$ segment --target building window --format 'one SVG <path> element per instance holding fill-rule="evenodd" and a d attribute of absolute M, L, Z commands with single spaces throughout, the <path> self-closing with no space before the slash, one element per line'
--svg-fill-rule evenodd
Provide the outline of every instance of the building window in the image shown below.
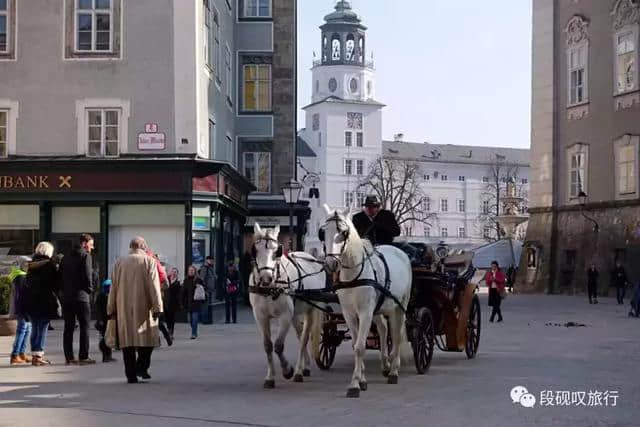
<path fill-rule="evenodd" d="M 490 203 L 488 200 L 484 200 L 482 204 L 482 210 L 483 214 L 488 214 L 489 212 L 490 207 L 489 204 Z"/>
<path fill-rule="evenodd" d="M 363 114 L 361 113 L 349 112 L 347 114 L 347 128 L 350 129 L 354 129 L 359 130 L 363 129 Z"/>
<path fill-rule="evenodd" d="M 617 193 L 620 196 L 632 196 L 636 194 L 638 185 L 638 175 L 637 168 L 640 137 L 638 136 L 625 135 L 614 142 L 615 150 Z"/>
<path fill-rule="evenodd" d="M 0 110 L 0 158 L 4 158 L 8 156 L 8 114 L 9 114 L 7 110 Z M 1 0 L 0 3 L 1 6 Z"/>
<path fill-rule="evenodd" d="M 485 176 L 482 177 L 482 181 L 483 183 L 487 183 L 489 182 L 489 178 Z"/>
<path fill-rule="evenodd" d="M 537 258 L 536 249 L 534 248 L 527 248 L 527 267 L 530 268 L 536 268 L 537 264 Z"/>
<path fill-rule="evenodd" d="M 448 229 L 446 228 L 441 228 L 441 237 L 448 237 Z"/>
<path fill-rule="evenodd" d="M 221 83 L 222 75 L 222 66 L 221 68 L 222 57 L 220 41 L 220 20 L 218 11 L 214 7 L 212 11 L 213 17 L 212 21 L 213 29 L 212 61 L 211 65 L 213 66 L 217 81 Z"/>
<path fill-rule="evenodd" d="M 8 53 L 10 44 L 10 31 L 11 25 L 9 11 L 9 0 L 0 0 L 0 53 Z"/>
<path fill-rule="evenodd" d="M 423 231 L 424 235 L 424 237 L 430 237 L 430 228 L 428 227 L 424 227 Z"/>
<path fill-rule="evenodd" d="M 583 191 L 588 194 L 587 172 L 588 160 L 587 152 L 588 146 L 584 144 L 574 144 L 568 151 L 569 175 L 569 199 L 577 199 L 580 192 Z"/>
<path fill-rule="evenodd" d="M 424 178 L 425 181 L 429 181 L 430 179 L 430 175 L 428 174 L 424 174 L 423 178 Z"/>
<path fill-rule="evenodd" d="M 244 0 L 243 7 L 243 17 L 248 18 L 271 18 L 271 0 Z"/>
<path fill-rule="evenodd" d="M 356 135 L 356 146 L 362 148 L 363 146 L 363 132 L 358 132 Z"/>
<path fill-rule="evenodd" d="M 357 206 L 355 207 L 360 207 L 364 205 L 366 197 L 366 193 L 361 192 L 357 192 L 356 195 L 356 200 Z"/>
<path fill-rule="evenodd" d="M 466 201 L 464 200 L 458 200 L 458 212 L 465 212 L 466 208 Z"/>
<path fill-rule="evenodd" d="M 364 160 L 356 160 L 356 175 L 360 176 L 364 175 Z"/>
<path fill-rule="evenodd" d="M 346 191 L 344 193 L 344 207 L 348 208 L 353 207 L 354 201 L 354 192 Z"/>
<path fill-rule="evenodd" d="M 490 239 L 492 231 L 492 228 L 490 227 L 484 227 L 483 232 L 483 238 L 486 239 Z"/>
<path fill-rule="evenodd" d="M 465 176 L 459 176 L 458 179 L 460 182 L 464 182 L 465 180 Z"/>
<path fill-rule="evenodd" d="M 317 113 L 312 115 L 312 130 L 314 131 L 318 131 L 320 126 L 320 115 Z"/>
<path fill-rule="evenodd" d="M 117 157 L 119 154 L 120 132 L 120 110 L 116 109 L 89 109 L 87 112 L 88 138 L 87 143 L 87 157 Z"/>
<path fill-rule="evenodd" d="M 588 98 L 587 91 L 588 86 L 587 79 L 587 44 L 581 46 L 569 49 L 568 54 L 568 60 L 569 66 L 568 70 L 569 76 L 569 105 L 576 105 L 586 102 Z"/>
<path fill-rule="evenodd" d="M 213 0 L 203 0 L 203 29 L 202 33 L 203 43 L 203 51 L 204 63 L 211 68 L 213 68 L 211 46 L 211 41 L 213 38 L 212 34 L 211 11 L 210 2 Z"/>
<path fill-rule="evenodd" d="M 411 237 L 412 235 L 412 227 L 404 227 L 404 235 L 407 237 Z"/>
<path fill-rule="evenodd" d="M 446 175 L 441 175 L 441 181 L 448 181 L 448 176 Z"/>
<path fill-rule="evenodd" d="M 226 95 L 228 103 L 232 106 L 233 100 L 233 77 L 231 61 L 231 52 L 229 46 L 225 46 L 225 71 L 226 75 L 225 77 L 226 91 Z"/>
<path fill-rule="evenodd" d="M 243 110 L 251 112 L 266 112 L 271 111 L 272 107 L 271 93 L 272 79 L 272 75 L 271 64 L 245 64 L 243 67 L 243 83 L 244 87 L 243 102 Z"/>
<path fill-rule="evenodd" d="M 458 230 L 458 237 L 461 238 L 465 238 L 466 236 L 466 232 L 464 227 L 459 227 Z"/>
<path fill-rule="evenodd" d="M 262 193 L 269 193 L 271 185 L 271 152 L 246 152 L 244 155 L 244 176 L 258 189 L 255 191 Z"/>
<path fill-rule="evenodd" d="M 521 180 L 521 184 L 524 185 L 528 184 L 528 179 L 524 178 L 522 179 Z"/>
<path fill-rule="evenodd" d="M 638 90 L 637 75 L 638 70 L 637 65 L 638 56 L 637 47 L 637 25 L 631 29 L 627 28 L 615 34 L 616 54 L 615 63 L 616 91 L 618 94 Z"/>
<path fill-rule="evenodd" d="M 441 208 L 441 212 L 448 212 L 448 199 L 441 199 L 440 202 Z"/>
<path fill-rule="evenodd" d="M 353 160 L 351 159 L 345 159 L 344 162 L 344 174 L 347 175 L 353 175 Z"/>
<path fill-rule="evenodd" d="M 215 123 L 212 119 L 209 119 L 208 124 L 209 140 L 210 152 L 213 153 L 212 158 L 216 158 L 216 149 L 215 142 L 216 138 Z"/>
<path fill-rule="evenodd" d="M 113 32 L 113 15 L 112 0 L 76 0 L 76 11 L 75 15 L 76 21 L 76 50 L 80 52 L 109 52 L 112 50 Z"/>
<path fill-rule="evenodd" d="M 427 212 L 431 211 L 431 199 L 428 197 L 424 197 L 422 200 L 422 207 L 423 211 Z"/>
<path fill-rule="evenodd" d="M 351 147 L 352 145 L 352 139 L 353 133 L 349 131 L 346 131 L 345 134 L 345 146 L 347 147 Z"/>

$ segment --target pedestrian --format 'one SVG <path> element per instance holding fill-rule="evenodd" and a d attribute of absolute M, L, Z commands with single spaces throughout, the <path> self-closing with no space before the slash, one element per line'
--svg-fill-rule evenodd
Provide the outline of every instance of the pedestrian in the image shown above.
<path fill-rule="evenodd" d="M 491 270 L 486 273 L 485 277 L 485 281 L 489 289 L 489 304 L 492 308 L 492 312 L 489 321 L 493 322 L 496 315 L 498 316 L 498 322 L 502 322 L 503 318 L 501 310 L 501 305 L 502 299 L 505 293 L 505 284 L 506 278 L 504 273 L 500 269 L 497 261 L 492 261 L 491 266 Z"/>
<path fill-rule="evenodd" d="M 106 344 L 105 337 L 107 323 L 108 319 L 107 312 L 108 297 L 112 283 L 111 279 L 105 279 L 101 285 L 101 290 L 96 299 L 96 319 L 95 328 L 99 331 L 101 338 L 99 345 L 100 350 L 103 356 L 102 361 L 105 363 L 117 361 L 112 356 L 112 349 Z"/>
<path fill-rule="evenodd" d="M 187 275 L 184 280 L 182 289 L 183 293 L 182 299 L 184 308 L 189 313 L 192 333 L 191 338 L 192 340 L 198 338 L 198 324 L 200 316 L 200 311 L 203 305 L 206 301 L 206 295 L 202 279 L 197 274 L 196 267 L 192 265 L 187 268 Z"/>
<path fill-rule="evenodd" d="M 215 259 L 211 256 L 207 256 L 204 264 L 199 270 L 198 274 L 204 285 L 210 300 L 215 296 L 218 300 L 222 300 L 222 296 L 220 291 L 217 286 L 217 276 L 215 270 Z"/>
<path fill-rule="evenodd" d="M 63 284 L 63 312 L 64 322 L 63 345 L 66 360 L 66 364 L 75 364 L 86 365 L 96 363 L 89 356 L 89 326 L 91 315 L 90 301 L 93 290 L 93 283 L 94 279 L 91 253 L 94 247 L 94 238 L 88 234 L 82 234 L 78 242 L 70 253 L 63 258 L 61 266 L 61 272 Z M 78 360 L 74 355 L 73 342 L 76 319 L 80 330 Z"/>
<path fill-rule="evenodd" d="M 149 247 L 145 251 L 147 255 L 153 258 L 156 263 L 158 278 L 160 283 L 161 295 L 163 291 L 167 285 L 167 274 L 165 269 L 158 257 Z M 158 326 L 160 331 L 164 337 L 169 347 L 173 345 L 173 339 L 167 327 L 164 316 L 164 313 L 160 313 L 159 322 Z"/>
<path fill-rule="evenodd" d="M 597 295 L 597 289 L 598 285 L 597 284 L 599 273 L 595 265 L 595 263 L 591 263 L 591 265 L 587 272 L 588 286 L 588 296 L 590 304 L 598 304 Z"/>
<path fill-rule="evenodd" d="M 117 341 L 122 351 L 125 373 L 128 383 L 138 383 L 138 377 L 145 379 L 150 379 L 149 370 L 153 348 L 160 345 L 158 322 L 159 315 L 163 311 L 160 285 L 156 261 L 145 253 L 146 245 L 145 240 L 141 237 L 135 237 L 130 243 L 130 251 L 128 255 L 118 259 L 113 269 L 112 278 L 112 287 L 109 295 L 107 313 L 110 319 L 116 319 L 117 329 Z"/>
<path fill-rule="evenodd" d="M 513 293 L 513 288 L 515 280 L 516 271 L 513 265 L 510 265 L 508 269 L 507 270 L 507 285 L 509 293 Z"/>
<path fill-rule="evenodd" d="M 26 348 L 32 328 L 31 322 L 27 314 L 26 300 L 27 284 L 26 276 L 29 262 L 32 260 L 25 257 L 20 260 L 19 266 L 13 267 L 8 276 L 11 283 L 10 310 L 9 313 L 11 317 L 15 317 L 17 324 L 16 333 L 10 359 L 10 365 L 18 365 L 32 363 L 32 358 L 26 355 Z"/>
<path fill-rule="evenodd" d="M 32 259 L 27 268 L 27 286 L 26 299 L 27 315 L 31 319 L 32 327 L 31 342 L 32 366 L 42 366 L 52 364 L 44 358 L 49 322 L 58 317 L 59 303 L 56 293 L 59 287 L 58 272 L 56 264 L 52 259 L 54 248 L 50 242 L 40 242 L 36 247 Z"/>
<path fill-rule="evenodd" d="M 225 281 L 225 323 L 229 324 L 232 319 L 233 324 L 237 323 L 237 296 L 239 292 L 241 282 L 239 273 L 234 263 L 230 262 L 228 265 Z"/>
<path fill-rule="evenodd" d="M 178 277 L 179 271 L 175 267 L 170 270 L 168 277 L 169 286 L 165 289 L 164 308 L 164 313 L 168 329 L 171 336 L 173 339 L 174 335 L 175 321 L 176 313 L 180 311 L 181 297 L 182 288 Z"/>
<path fill-rule="evenodd" d="M 613 273 L 614 284 L 616 288 L 617 300 L 618 304 L 620 305 L 624 304 L 625 291 L 628 281 L 627 277 L 626 272 L 620 261 L 616 261 L 616 267 Z"/>

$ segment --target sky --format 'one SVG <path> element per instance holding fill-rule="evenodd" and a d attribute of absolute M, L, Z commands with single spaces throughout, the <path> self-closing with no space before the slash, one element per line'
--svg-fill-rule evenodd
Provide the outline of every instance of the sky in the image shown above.
<path fill-rule="evenodd" d="M 383 137 L 391 140 L 396 133 L 403 133 L 405 141 L 452 144 L 530 148 L 531 52 L 531 0 L 355 0 L 351 0 L 352 7 L 367 27 L 367 60 L 373 50 L 376 72 L 376 98 L 388 106 L 383 111 Z M 298 103 L 300 108 L 310 103 L 312 86 L 310 70 L 314 52 L 320 51 L 320 27 L 324 16 L 333 10 L 336 0 L 299 0 L 298 81 Z M 305 127 L 304 114 L 299 109 L 298 128 Z"/>

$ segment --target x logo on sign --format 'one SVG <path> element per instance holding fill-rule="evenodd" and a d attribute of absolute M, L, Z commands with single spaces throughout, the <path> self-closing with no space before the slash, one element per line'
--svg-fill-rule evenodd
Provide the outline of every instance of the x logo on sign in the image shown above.
<path fill-rule="evenodd" d="M 65 187 L 70 189 L 71 188 L 71 181 L 72 177 L 70 176 L 59 176 L 59 180 L 60 180 L 59 184 L 59 188 L 63 188 Z"/>

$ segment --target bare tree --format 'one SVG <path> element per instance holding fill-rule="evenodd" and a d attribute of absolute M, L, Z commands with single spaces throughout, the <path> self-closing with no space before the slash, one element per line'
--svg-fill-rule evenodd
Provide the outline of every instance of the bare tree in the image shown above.
<path fill-rule="evenodd" d="M 511 179 L 515 181 L 516 196 L 523 198 L 523 202 L 520 208 L 521 212 L 525 212 L 527 205 L 528 195 L 526 187 L 522 182 L 518 180 L 519 172 L 519 165 L 506 161 L 506 157 L 497 154 L 491 159 L 487 169 L 486 182 L 481 197 L 483 205 L 478 218 L 478 222 L 481 227 L 489 226 L 495 230 L 495 235 L 486 235 L 483 233 L 484 238 L 489 241 L 495 241 L 500 239 L 504 233 L 498 221 L 498 217 L 502 214 L 502 199 L 506 194 L 507 182 Z"/>
<path fill-rule="evenodd" d="M 383 206 L 394 214 L 400 226 L 420 223 L 431 226 L 430 221 L 437 216 L 430 211 L 430 201 L 419 184 L 420 169 L 418 163 L 408 161 L 388 159 L 379 156 L 370 166 L 368 173 L 358 184 L 358 189 L 378 196 Z"/>

